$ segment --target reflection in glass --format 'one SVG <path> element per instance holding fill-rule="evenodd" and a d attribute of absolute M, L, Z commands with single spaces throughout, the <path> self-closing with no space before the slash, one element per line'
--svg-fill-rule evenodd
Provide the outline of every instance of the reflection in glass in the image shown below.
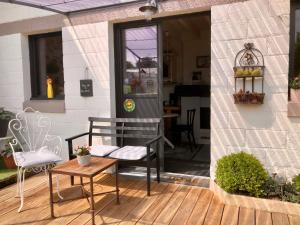
<path fill-rule="evenodd" d="M 300 74 L 300 10 L 296 10 L 295 15 L 295 42 L 294 61 L 294 77 L 299 76 Z"/>
<path fill-rule="evenodd" d="M 158 80 L 158 65 L 157 58 L 158 54 L 157 47 L 157 26 L 151 26 L 147 27 L 135 28 L 124 30 L 123 37 L 125 41 L 124 58 L 125 58 L 124 63 L 123 88 L 124 94 L 134 94 L 138 95 L 149 94 L 157 94 Z"/>

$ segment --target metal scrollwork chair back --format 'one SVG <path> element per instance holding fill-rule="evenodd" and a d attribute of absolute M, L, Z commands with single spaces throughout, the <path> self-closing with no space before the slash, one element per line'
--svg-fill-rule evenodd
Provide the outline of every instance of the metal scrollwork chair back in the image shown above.
<path fill-rule="evenodd" d="M 24 190 L 25 172 L 28 171 L 40 172 L 44 171 L 46 172 L 58 162 L 62 161 L 61 155 L 62 151 L 62 141 L 59 136 L 49 135 L 49 131 L 51 130 L 51 120 L 41 113 L 31 108 L 27 108 L 17 114 L 15 119 L 12 119 L 9 123 L 9 129 L 13 136 L 13 140 L 9 143 L 13 152 L 13 156 L 18 169 L 17 186 L 17 194 L 21 199 L 21 205 L 17 212 L 20 212 L 23 206 L 24 198 Z M 57 179 L 57 188 L 59 189 L 58 177 Z"/>

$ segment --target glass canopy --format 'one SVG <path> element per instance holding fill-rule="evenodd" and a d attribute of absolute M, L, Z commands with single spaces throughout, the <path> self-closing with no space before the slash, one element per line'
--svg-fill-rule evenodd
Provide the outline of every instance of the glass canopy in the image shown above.
<path fill-rule="evenodd" d="M 113 6 L 126 4 L 136 2 L 143 2 L 143 0 L 0 0 L 0 2 L 4 2 L 29 6 L 42 9 L 51 11 L 62 14 L 66 14 L 70 13 L 83 11 L 85 10 L 101 8 Z"/>

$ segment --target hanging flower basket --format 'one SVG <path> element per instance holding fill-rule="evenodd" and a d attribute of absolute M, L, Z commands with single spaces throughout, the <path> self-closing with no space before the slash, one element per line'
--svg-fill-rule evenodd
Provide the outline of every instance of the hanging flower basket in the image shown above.
<path fill-rule="evenodd" d="M 264 58 L 262 54 L 258 49 L 254 48 L 253 43 L 246 43 L 243 49 L 237 53 L 235 60 L 235 64 L 233 70 L 234 70 L 235 86 L 235 92 L 233 95 L 235 104 L 263 104 L 265 94 L 263 88 L 264 90 L 264 67 L 265 69 L 264 62 Z M 257 89 L 255 88 L 256 80 L 257 79 L 261 80 L 261 92 L 257 92 Z M 237 85 L 242 83 L 242 88 L 238 91 Z M 248 82 L 251 82 L 250 90 L 246 90 L 247 87 L 249 87 Z M 239 80 L 239 82 L 236 81 Z"/>
<path fill-rule="evenodd" d="M 263 93 L 252 93 L 248 92 L 244 93 L 245 92 L 241 92 L 233 94 L 234 98 L 234 103 L 237 104 L 263 104 L 265 94 Z"/>

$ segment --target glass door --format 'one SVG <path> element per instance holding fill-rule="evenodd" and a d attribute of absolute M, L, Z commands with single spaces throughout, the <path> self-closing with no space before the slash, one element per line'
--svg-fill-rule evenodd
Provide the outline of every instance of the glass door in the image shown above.
<path fill-rule="evenodd" d="M 158 25 L 154 24 L 152 25 L 133 27 L 122 27 L 118 30 L 119 36 L 119 43 L 115 46 L 120 49 L 118 51 L 118 67 L 116 79 L 117 111 L 117 116 L 129 118 L 131 117 L 138 118 L 154 118 L 161 117 L 161 110 L 159 98 L 160 96 L 160 69 L 158 35 Z"/>

